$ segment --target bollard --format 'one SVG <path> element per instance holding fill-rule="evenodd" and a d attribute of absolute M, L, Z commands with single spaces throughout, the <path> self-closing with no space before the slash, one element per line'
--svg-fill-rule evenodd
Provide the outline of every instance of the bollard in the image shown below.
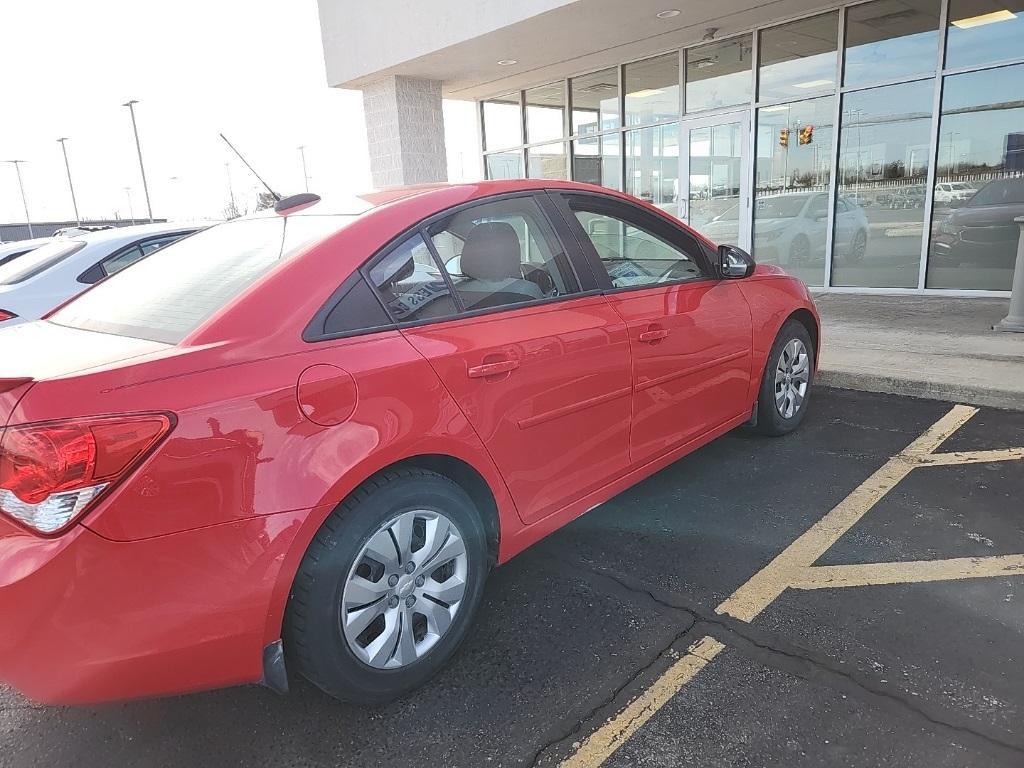
<path fill-rule="evenodd" d="M 1014 218 L 1014 222 L 1018 224 L 1021 230 L 1019 237 L 1009 310 L 1008 315 L 994 327 L 993 330 L 1024 333 L 1024 216 Z"/>

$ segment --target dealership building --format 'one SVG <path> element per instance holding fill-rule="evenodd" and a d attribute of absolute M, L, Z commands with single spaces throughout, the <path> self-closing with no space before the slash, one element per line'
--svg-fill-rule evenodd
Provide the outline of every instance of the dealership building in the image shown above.
<path fill-rule="evenodd" d="M 433 0 L 378 0 L 372 4 L 319 0 L 328 83 L 362 90 L 374 182 L 378 187 L 444 180 L 446 171 L 442 98 L 474 100 L 478 105 L 485 175 L 495 179 L 528 177 L 584 181 L 627 192 L 668 210 L 715 241 L 748 247 L 759 261 L 779 263 L 810 285 L 848 291 L 899 291 L 959 295 L 1009 295 L 1024 203 L 1024 0 L 888 0 L 822 5 L 802 0 Z"/>

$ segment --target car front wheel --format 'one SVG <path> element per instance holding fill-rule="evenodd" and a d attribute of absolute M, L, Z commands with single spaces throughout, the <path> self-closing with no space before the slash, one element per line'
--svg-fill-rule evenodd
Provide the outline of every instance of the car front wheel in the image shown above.
<path fill-rule="evenodd" d="M 327 519 L 309 547 L 298 572 L 289 603 L 285 636 L 286 649 L 301 674 L 334 698 L 361 703 L 382 703 L 398 697 L 425 683 L 450 659 L 463 639 L 481 599 L 489 564 L 485 531 L 472 502 L 462 488 L 444 476 L 422 469 L 405 469 L 385 473 L 365 483 Z"/>
<path fill-rule="evenodd" d="M 806 327 L 794 318 L 784 324 L 775 341 L 768 357 L 759 392 L 757 418 L 757 428 L 761 433 L 774 436 L 786 434 L 796 429 L 805 417 L 815 358 L 814 347 Z"/>

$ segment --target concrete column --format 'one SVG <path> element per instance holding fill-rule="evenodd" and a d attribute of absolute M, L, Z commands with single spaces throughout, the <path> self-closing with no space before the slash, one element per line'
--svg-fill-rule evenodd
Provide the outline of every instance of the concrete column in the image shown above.
<path fill-rule="evenodd" d="M 993 328 L 997 330 L 1024 333 L 1024 217 L 1018 217 L 1014 219 L 1020 228 L 1014 275 L 1012 285 L 1011 297 L 1008 315 Z"/>
<path fill-rule="evenodd" d="M 378 188 L 445 181 L 447 177 L 447 168 L 442 107 L 441 82 L 401 76 L 390 76 L 363 88 L 363 100 L 373 185 Z"/>

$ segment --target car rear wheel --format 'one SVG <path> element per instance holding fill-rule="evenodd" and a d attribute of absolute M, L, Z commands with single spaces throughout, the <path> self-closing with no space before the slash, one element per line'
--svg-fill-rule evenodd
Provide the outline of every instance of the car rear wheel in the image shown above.
<path fill-rule="evenodd" d="M 761 383 L 758 401 L 757 430 L 764 434 L 775 436 L 784 435 L 796 429 L 805 417 L 812 378 L 815 355 L 812 341 L 806 327 L 794 318 L 786 322 L 777 337 L 770 352 Z"/>
<path fill-rule="evenodd" d="M 848 254 L 849 261 L 852 263 L 859 263 L 865 257 L 867 242 L 867 235 L 863 230 L 859 230 L 855 235 Z"/>
<path fill-rule="evenodd" d="M 489 564 L 485 530 L 469 496 L 450 479 L 424 469 L 389 471 L 365 483 L 325 521 L 302 561 L 290 598 L 285 633 L 286 650 L 302 675 L 333 697 L 352 702 L 381 703 L 398 697 L 427 682 L 451 657 L 463 639 L 481 599 Z"/>

